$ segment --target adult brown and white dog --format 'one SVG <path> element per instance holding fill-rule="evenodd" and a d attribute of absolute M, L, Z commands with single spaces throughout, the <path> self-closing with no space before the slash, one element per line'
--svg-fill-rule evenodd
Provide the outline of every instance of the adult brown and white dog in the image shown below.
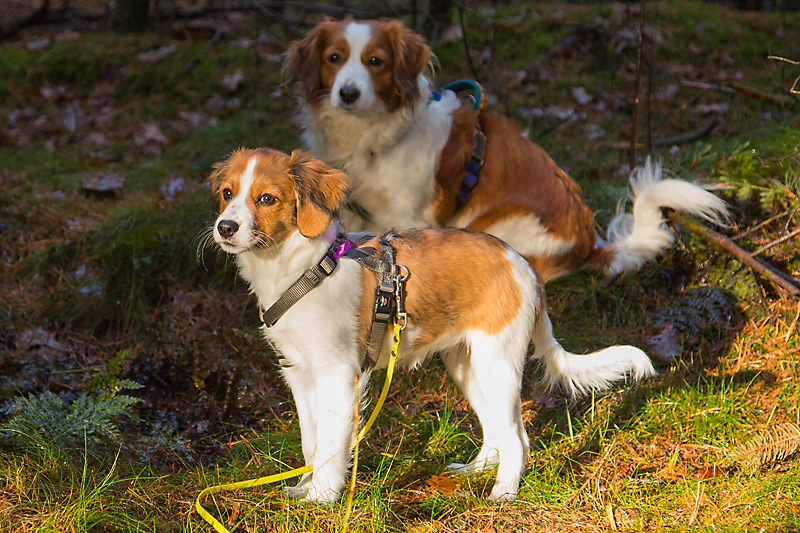
<path fill-rule="evenodd" d="M 350 200 L 370 214 L 368 222 L 351 213 L 343 220 L 348 230 L 454 226 L 487 232 L 501 238 L 523 255 L 546 281 L 582 267 L 601 270 L 608 274 L 635 270 L 670 247 L 673 237 L 664 224 L 660 208 L 667 207 L 717 221 L 726 213 L 723 201 L 699 187 L 679 180 L 661 180 L 661 167 L 649 163 L 632 177 L 634 203 L 633 214 L 619 214 L 610 225 L 606 242 L 597 236 L 592 213 L 584 201 L 580 187 L 538 146 L 525 137 L 518 126 L 496 113 L 477 114 L 469 104 L 462 103 L 453 92 L 445 91 L 439 99 L 432 99 L 429 69 L 433 53 L 418 35 L 406 28 L 399 20 L 364 20 L 324 21 L 288 49 L 286 68 L 299 77 L 302 97 L 301 119 L 305 146 L 329 164 L 346 172 L 350 180 Z M 464 204 L 458 200 L 465 169 L 473 153 L 475 129 L 479 125 L 487 139 L 485 161 L 477 183 Z"/>
<path fill-rule="evenodd" d="M 411 272 L 405 286 L 408 323 L 398 351 L 398 365 L 415 368 L 433 353 L 440 352 L 449 373 L 476 412 L 483 429 L 483 446 L 470 464 L 452 464 L 449 468 L 469 474 L 497 465 L 497 477 L 489 498 L 515 499 L 527 456 L 528 440 L 521 416 L 521 379 L 530 342 L 535 346 L 533 357 L 543 360 L 545 382 L 574 394 L 608 387 L 611 382 L 629 376 L 637 380 L 655 373 L 649 359 L 640 349 L 630 346 L 614 346 L 582 357 L 565 351 L 553 337 L 542 280 L 525 259 L 505 243 L 487 234 L 452 228 L 392 232 L 389 237 L 397 261 Z M 293 305 L 272 327 L 263 326 L 263 335 L 281 357 L 281 369 L 295 399 L 300 424 L 304 459 L 314 470 L 287 492 L 299 498 L 324 502 L 336 500 L 344 484 L 353 431 L 354 409 L 371 373 L 360 365 L 371 327 L 378 275 L 343 256 L 331 274 Z M 262 309 L 269 309 L 288 288 L 325 257 L 339 233 L 334 213 L 345 197 L 346 176 L 303 151 L 294 151 L 290 156 L 270 149 L 238 150 L 212 173 L 212 191 L 222 210 L 213 225 L 213 238 L 222 250 L 234 255 L 241 276 L 248 282 Z M 377 237 L 361 234 L 354 238 L 376 248 Z M 388 356 L 384 352 L 375 368 L 386 367 Z M 389 344 L 392 333 L 390 327 L 383 342 Z M 358 375 L 358 394 L 353 384 Z"/>

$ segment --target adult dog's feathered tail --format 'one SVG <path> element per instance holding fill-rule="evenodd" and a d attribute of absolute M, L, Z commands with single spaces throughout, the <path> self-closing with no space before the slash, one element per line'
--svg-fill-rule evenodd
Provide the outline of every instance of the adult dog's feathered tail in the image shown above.
<path fill-rule="evenodd" d="M 728 212 L 724 201 L 698 186 L 684 181 L 672 179 L 662 180 L 662 168 L 660 162 L 653 163 L 649 157 L 644 166 L 636 169 L 630 178 L 633 198 L 633 213 L 618 213 L 609 225 L 606 242 L 599 240 L 596 251 L 602 251 L 602 267 L 607 276 L 626 271 L 634 271 L 666 250 L 673 243 L 673 235 L 665 225 L 661 209 L 668 208 L 683 212 L 717 223 L 727 218 Z"/>
<path fill-rule="evenodd" d="M 545 312 L 535 328 L 531 337 L 535 349 L 532 357 L 543 360 L 545 373 L 543 378 L 550 388 L 562 388 L 571 396 L 584 394 L 593 390 L 603 390 L 609 388 L 612 382 L 628 377 L 639 380 L 656 374 L 649 357 L 641 350 L 632 346 L 612 346 L 599 351 L 584 355 L 577 355 L 566 351 L 553 337 L 551 321 Z"/>

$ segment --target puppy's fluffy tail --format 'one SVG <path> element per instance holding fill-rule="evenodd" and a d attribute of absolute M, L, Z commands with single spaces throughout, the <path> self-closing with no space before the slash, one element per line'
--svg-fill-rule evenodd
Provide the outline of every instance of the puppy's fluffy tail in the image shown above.
<path fill-rule="evenodd" d="M 531 337 L 535 349 L 532 357 L 543 360 L 545 372 L 544 379 L 550 388 L 562 388 L 571 396 L 581 395 L 594 390 L 608 389 L 613 382 L 628 377 L 637 380 L 655 375 L 655 371 L 649 358 L 642 350 L 632 346 L 612 346 L 599 351 L 584 355 L 578 355 L 568 352 L 557 342 L 552 333 L 552 326 L 548 316 L 544 312 Z"/>
<path fill-rule="evenodd" d="M 605 274 L 611 275 L 626 271 L 634 271 L 669 248 L 673 241 L 673 236 L 664 223 L 660 208 L 669 208 L 696 216 L 719 224 L 727 218 L 728 212 L 724 201 L 696 185 L 684 181 L 672 179 L 662 180 L 662 167 L 660 163 L 653 163 L 649 157 L 644 166 L 636 169 L 630 178 L 633 198 L 633 213 L 618 213 L 608 226 L 608 242 L 599 241 L 597 250 L 607 252 L 596 255 L 602 258 L 602 266 Z"/>

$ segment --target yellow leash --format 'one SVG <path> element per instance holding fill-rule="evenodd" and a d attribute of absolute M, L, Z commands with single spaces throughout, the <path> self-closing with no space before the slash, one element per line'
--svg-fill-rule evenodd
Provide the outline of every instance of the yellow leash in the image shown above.
<path fill-rule="evenodd" d="M 209 513 L 201 504 L 201 499 L 208 495 L 226 491 L 249 488 L 272 483 L 299 476 L 313 470 L 313 465 L 307 465 L 302 467 L 285 472 L 250 480 L 219 485 L 209 487 L 200 492 L 197 498 L 195 507 L 199 515 L 219 533 L 231 533 L 228 529 L 218 520 Z M 383 388 L 372 414 L 357 436 L 358 443 L 362 440 L 377 418 L 387 396 L 392 379 L 398 352 L 401 331 L 405 328 L 405 324 L 400 325 L 399 321 L 395 321 L 393 333 L 393 342 Z"/>

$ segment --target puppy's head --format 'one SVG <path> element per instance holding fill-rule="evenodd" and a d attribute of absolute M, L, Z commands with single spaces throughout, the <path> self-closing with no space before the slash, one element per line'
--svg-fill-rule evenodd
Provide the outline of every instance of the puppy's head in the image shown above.
<path fill-rule="evenodd" d="M 267 248 L 280 245 L 297 231 L 307 238 L 319 237 L 333 221 L 335 211 L 344 199 L 346 176 L 302 150 L 295 150 L 290 156 L 274 150 L 262 148 L 256 150 L 242 149 L 235 152 L 226 160 L 215 165 L 211 176 L 212 192 L 220 210 L 213 231 L 214 240 L 225 251 L 234 254 L 257 248 Z"/>
<path fill-rule="evenodd" d="M 304 39 L 292 43 L 288 51 L 287 69 L 296 73 L 300 79 L 304 98 L 311 104 L 318 104 L 327 99 L 333 107 L 354 111 L 394 111 L 405 105 L 411 105 L 421 97 L 417 79 L 432 59 L 432 53 L 421 37 L 408 29 L 398 20 L 384 19 L 369 21 L 357 21 L 350 19 L 342 21 L 325 21 L 311 30 Z"/>

